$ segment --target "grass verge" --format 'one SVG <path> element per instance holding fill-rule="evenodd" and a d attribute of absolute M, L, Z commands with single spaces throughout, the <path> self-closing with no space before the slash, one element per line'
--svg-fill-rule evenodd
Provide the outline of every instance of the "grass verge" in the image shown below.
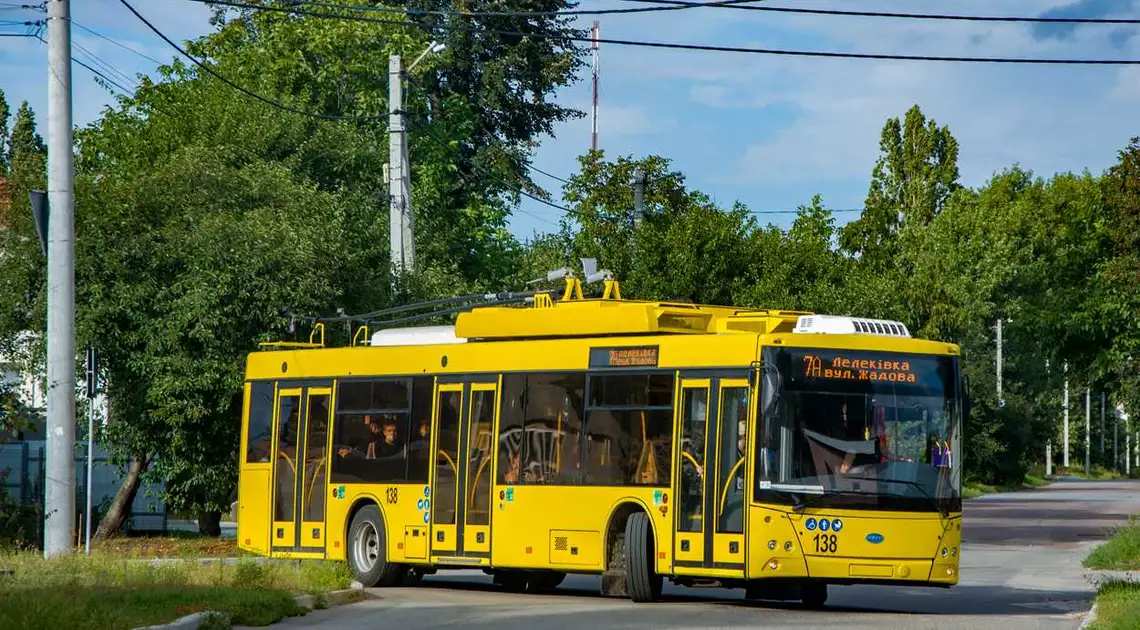
<path fill-rule="evenodd" d="M 352 579 L 344 563 L 315 561 L 259 563 L 243 559 L 232 565 L 184 560 L 153 566 L 149 563 L 98 554 L 57 558 L 49 561 L 34 553 L 0 553 L 0 568 L 13 570 L 10 575 L 0 575 L 0 628 L 91 630 L 126 630 L 140 626 L 164 623 L 195 612 L 212 610 L 229 613 L 235 625 L 263 626 L 305 611 L 295 600 L 295 594 L 317 594 L 348 587 Z"/>
<path fill-rule="evenodd" d="M 1095 548 L 1083 561 L 1083 566 L 1090 569 L 1109 570 L 1140 570 L 1140 517 L 1132 516 L 1127 523 L 1118 528 L 1112 538 Z"/>
<path fill-rule="evenodd" d="M 963 488 L 962 494 L 964 499 L 972 499 L 987 494 L 1002 492 L 1007 492 L 1028 489 L 1046 485 L 1050 482 L 1042 477 L 1039 477 L 1031 474 L 1027 474 L 1021 483 L 998 485 L 994 485 L 979 483 L 966 483 Z"/>
<path fill-rule="evenodd" d="M 236 539 L 211 538 L 189 533 L 183 534 L 173 533 L 165 536 L 146 536 L 114 538 L 100 543 L 93 547 L 93 551 L 106 555 L 124 558 L 207 558 L 230 557 L 247 557 L 252 555 L 236 547 Z"/>
<path fill-rule="evenodd" d="M 1116 582 L 1111 582 L 1104 585 L 1098 590 L 1096 619 L 1090 627 L 1095 630 L 1133 630 L 1140 627 L 1140 584 Z"/>

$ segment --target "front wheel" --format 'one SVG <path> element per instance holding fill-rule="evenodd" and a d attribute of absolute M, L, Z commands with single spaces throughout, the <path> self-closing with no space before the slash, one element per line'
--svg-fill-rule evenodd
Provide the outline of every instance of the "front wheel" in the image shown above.
<path fill-rule="evenodd" d="M 358 511 L 352 520 L 349 530 L 347 554 L 348 563 L 356 578 L 365 587 L 390 586 L 396 583 L 403 576 L 403 569 L 400 565 L 387 562 L 385 531 L 379 509 L 374 505 L 367 505 Z"/>
<path fill-rule="evenodd" d="M 646 514 L 639 512 L 631 515 L 626 523 L 624 542 L 625 546 L 626 579 L 627 591 L 634 602 L 650 602 L 660 598 L 663 584 L 661 575 L 654 569 L 655 547 L 649 519 Z"/>

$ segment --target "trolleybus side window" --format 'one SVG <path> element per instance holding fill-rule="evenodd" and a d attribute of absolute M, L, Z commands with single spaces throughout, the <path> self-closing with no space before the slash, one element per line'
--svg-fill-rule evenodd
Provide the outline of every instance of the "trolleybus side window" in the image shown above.
<path fill-rule="evenodd" d="M 274 382 L 252 382 L 251 387 L 249 405 L 246 463 L 266 463 L 270 462 L 274 387 Z"/>
<path fill-rule="evenodd" d="M 585 482 L 590 485 L 611 485 L 615 486 L 648 485 L 657 486 L 669 484 L 672 446 L 674 374 L 670 373 L 641 373 L 637 374 L 599 374 L 590 376 L 590 392 L 586 423 L 587 443 Z"/>
<path fill-rule="evenodd" d="M 430 465 L 432 460 L 430 452 L 430 434 L 434 381 L 434 377 L 415 377 L 412 382 L 411 411 L 408 443 L 407 482 L 427 483 Z"/>
<path fill-rule="evenodd" d="M 411 416 L 409 406 L 409 379 L 366 381 L 340 381 L 338 388 L 338 399 L 334 430 L 332 461 L 332 481 L 336 483 L 370 483 L 404 481 L 407 476 L 407 451 Z"/>
<path fill-rule="evenodd" d="M 524 375 L 514 374 L 504 376 L 499 441 L 499 483 L 575 484 L 580 482 L 580 440 L 584 401 L 585 373 L 545 373 Z"/>

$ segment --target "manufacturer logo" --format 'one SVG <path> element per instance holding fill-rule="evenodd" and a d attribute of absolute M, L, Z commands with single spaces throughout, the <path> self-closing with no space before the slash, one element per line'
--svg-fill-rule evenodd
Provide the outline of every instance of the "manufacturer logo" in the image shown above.
<path fill-rule="evenodd" d="M 805 523 L 806 530 L 813 531 L 816 529 L 816 518 L 808 518 Z"/>
<path fill-rule="evenodd" d="M 884 538 L 881 534 L 872 532 L 866 535 L 866 540 L 873 544 L 878 544 L 883 542 Z"/>

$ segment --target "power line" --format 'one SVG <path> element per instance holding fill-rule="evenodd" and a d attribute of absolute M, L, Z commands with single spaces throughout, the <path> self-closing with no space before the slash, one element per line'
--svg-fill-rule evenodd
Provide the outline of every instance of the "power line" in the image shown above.
<path fill-rule="evenodd" d="M 161 66 L 164 63 L 156 59 L 134 49 L 120 42 L 81 24 L 72 19 L 71 24 L 89 33 L 107 41 L 121 48 Z"/>
<path fill-rule="evenodd" d="M 422 131 L 434 142 L 461 160 L 465 158 L 458 151 L 447 142 L 437 136 L 428 126 L 409 118 L 405 121 L 415 129 Z M 585 215 L 580 212 L 555 203 L 532 194 L 520 187 L 517 191 L 524 196 L 543 204 L 570 214 Z M 510 188 L 515 188 L 503 179 L 477 164 L 471 163 L 474 167 L 488 177 Z"/>
<path fill-rule="evenodd" d="M 726 52 L 778 56 L 875 60 L 1008 64 L 1059 65 L 1107 65 L 1121 66 L 1140 65 L 1140 60 L 1104 59 L 981 57 L 888 54 L 758 48 L 603 38 L 596 39 L 551 33 L 530 33 L 511 30 L 486 28 L 480 25 L 460 24 L 449 24 L 432 27 L 444 30 L 465 30 L 518 38 L 534 38 L 572 42 L 590 43 L 595 42 L 614 45 L 677 50 L 712 52 Z M 190 1 L 329 19 L 336 19 L 406 26 L 416 26 L 430 32 L 427 26 L 402 21 L 362 16 L 338 15 L 291 8 L 266 6 L 231 1 L 199 0 Z"/>
<path fill-rule="evenodd" d="M 1022 23 L 1085 24 L 1102 24 L 1131 25 L 1140 24 L 1140 18 L 1101 18 L 1055 17 L 993 16 L 950 14 L 928 14 L 897 12 L 843 10 L 835 9 L 814 9 L 795 7 L 782 7 L 732 4 L 712 8 L 719 8 L 754 11 L 834 16 L 959 21 Z M 680 0 L 626 0 L 626 1 L 682 8 L 699 8 L 705 4 Z"/>
<path fill-rule="evenodd" d="M 73 40 L 72 45 L 83 54 L 105 70 L 116 75 L 128 83 L 135 83 L 135 79 L 127 75 L 116 67 L 104 60 L 89 49 Z"/>
<path fill-rule="evenodd" d="M 182 55 L 214 77 L 236 90 L 263 103 L 284 111 L 318 119 L 341 121 L 352 121 L 356 122 L 378 120 L 385 118 L 387 116 L 338 116 L 306 111 L 292 107 L 260 95 L 239 85 L 219 73 L 195 57 L 191 55 L 162 32 L 143 16 L 126 0 L 119 0 L 129 11 L 153 32 Z"/>
<path fill-rule="evenodd" d="M 562 177 L 552 174 L 530 164 L 529 169 L 565 184 L 570 184 L 570 181 Z"/>
<path fill-rule="evenodd" d="M 464 158 L 447 143 L 431 132 L 427 125 L 423 125 L 405 117 L 405 123 L 417 130 L 423 131 L 431 140 L 445 149 L 459 159 Z M 570 213 L 574 211 L 545 200 L 531 194 L 519 187 L 518 192 L 527 197 L 554 208 Z M 522 208 L 516 206 L 515 210 L 521 213 L 548 224 L 557 227 L 555 223 L 545 217 L 529 212 Z M 514 188 L 503 179 L 476 165 L 477 169 L 485 175 L 510 188 Z M 463 173 L 457 173 L 464 183 L 471 183 Z"/>
<path fill-rule="evenodd" d="M 131 94 L 133 90 L 124 86 L 113 79 L 105 75 L 104 73 L 72 55 L 71 61 L 87 70 L 109 84 L 117 88 L 126 96 Z M 110 66 L 88 50 L 77 45 L 73 41 L 73 45 L 85 52 L 90 57 L 105 66 Z M 38 35 L 33 37 L 46 45 L 47 41 Z M 123 74 L 116 70 L 115 70 L 116 73 Z"/>
<path fill-rule="evenodd" d="M 288 3 L 294 6 L 308 6 L 320 8 L 362 12 L 407 15 L 425 15 L 475 17 L 536 17 L 589 16 L 648 13 L 699 8 L 731 7 L 756 3 L 766 0 L 718 0 L 710 2 L 690 2 L 673 5 L 635 8 L 617 9 L 580 9 L 548 11 L 462 11 L 398 8 L 375 6 L 356 6 L 325 2 L 319 2 L 304 0 L 294 0 Z M 208 3 L 215 3 L 208 0 L 203 0 Z"/>

